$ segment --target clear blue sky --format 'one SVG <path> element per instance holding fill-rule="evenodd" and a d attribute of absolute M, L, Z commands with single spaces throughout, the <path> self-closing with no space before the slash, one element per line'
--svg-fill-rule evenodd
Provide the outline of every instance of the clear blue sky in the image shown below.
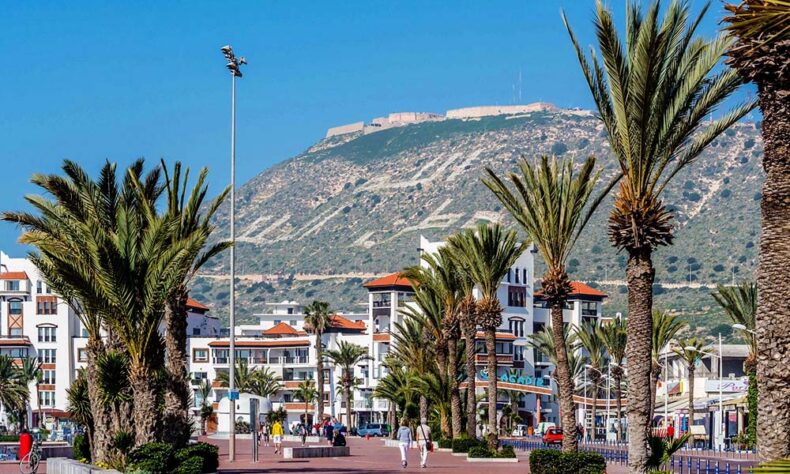
<path fill-rule="evenodd" d="M 513 103 L 513 85 L 522 71 L 522 102 L 549 101 L 563 107 L 592 105 L 559 15 L 563 4 L 583 44 L 593 43 L 593 0 L 365 1 L 279 1 L 241 2 L 169 2 L 46 1 L 6 3 L 0 18 L 0 50 L 5 52 L 0 79 L 0 210 L 25 209 L 23 195 L 35 191 L 28 178 L 35 172 L 56 173 L 64 157 L 77 161 L 94 174 L 105 158 L 124 166 L 134 158 L 181 160 L 194 168 L 208 166 L 214 191 L 228 183 L 230 83 L 219 48 L 226 43 L 250 60 L 238 88 L 237 183 L 241 184 L 269 166 L 298 153 L 322 137 L 328 127 L 371 118 L 393 111 L 443 111 L 462 106 Z M 25 250 L 16 243 L 18 229 L 0 222 L 0 249 L 17 255 Z M 712 36 L 724 12 L 715 0 L 701 31 Z M 625 1 L 610 2 L 622 17 Z"/>

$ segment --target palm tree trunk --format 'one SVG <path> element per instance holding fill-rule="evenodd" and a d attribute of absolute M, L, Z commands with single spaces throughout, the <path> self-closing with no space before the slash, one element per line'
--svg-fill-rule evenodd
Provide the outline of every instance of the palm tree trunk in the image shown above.
<path fill-rule="evenodd" d="M 488 389 L 488 442 L 490 450 L 498 448 L 497 411 L 497 387 L 498 383 L 497 374 L 496 343 L 496 327 L 487 327 L 485 331 L 485 343 L 487 351 Z"/>
<path fill-rule="evenodd" d="M 158 416 L 156 406 L 156 388 L 151 382 L 153 375 L 152 370 L 144 363 L 146 361 L 132 360 L 130 366 L 130 381 L 134 406 L 133 417 L 136 432 L 135 439 L 135 446 L 139 446 L 156 440 L 156 428 Z"/>
<path fill-rule="evenodd" d="M 594 442 L 596 438 L 596 417 L 598 394 L 598 385 L 597 376 L 593 380 L 592 395 L 591 422 L 591 426 L 589 439 Z"/>
<path fill-rule="evenodd" d="M 748 374 L 749 380 L 748 393 L 747 397 L 748 409 L 747 444 L 750 449 L 756 446 L 757 440 L 757 432 L 758 396 L 758 386 L 757 376 L 754 368 L 751 368 Z"/>
<path fill-rule="evenodd" d="M 166 367 L 168 375 L 164 397 L 163 432 L 163 441 L 178 447 L 185 446 L 191 435 L 191 424 L 189 410 L 190 393 L 188 381 L 186 340 L 187 336 L 187 289 L 183 287 L 168 300 L 165 309 L 164 318 L 165 330 L 164 337 L 166 353 Z"/>
<path fill-rule="evenodd" d="M 90 337 L 86 346 L 88 360 L 87 367 L 87 377 L 88 395 L 94 427 L 92 434 L 93 438 L 90 444 L 92 450 L 91 457 L 94 462 L 106 462 L 110 453 L 112 440 L 111 435 L 112 418 L 109 407 L 102 399 L 96 362 L 105 351 L 104 345 L 101 339 Z"/>
<path fill-rule="evenodd" d="M 324 371 L 323 358 L 322 335 L 320 332 L 316 331 L 315 337 L 316 339 L 316 364 L 317 372 L 316 376 L 318 397 L 317 418 L 319 422 L 323 422 L 324 402 Z"/>
<path fill-rule="evenodd" d="M 470 438 L 476 438 L 476 420 L 477 416 L 476 411 L 477 406 L 476 389 L 475 340 L 476 326 L 472 320 L 472 316 L 467 315 L 462 321 L 465 341 L 466 371 L 467 383 L 466 432 Z"/>
<path fill-rule="evenodd" d="M 688 365 L 688 401 L 689 405 L 688 412 L 688 432 L 691 433 L 694 420 L 694 369 L 693 365 Z M 690 443 L 693 448 L 694 445 L 694 436 L 692 435 L 690 439 Z"/>
<path fill-rule="evenodd" d="M 762 229 L 760 244 L 759 266 L 757 274 L 758 300 L 756 320 L 756 327 L 758 342 L 758 391 L 760 396 L 758 418 L 759 431 L 758 446 L 761 460 L 766 461 L 790 457 L 790 380 L 787 375 L 787 361 L 790 357 L 790 307 L 787 303 L 787 270 L 790 266 L 790 230 L 787 219 L 790 214 L 790 108 L 789 93 L 786 82 L 773 80 L 773 76 L 767 76 L 768 80 L 759 82 L 759 103 L 763 114 L 762 131 L 764 142 L 763 166 L 765 173 L 761 203 Z M 776 58 L 778 64 L 787 64 L 781 56 Z"/>
<path fill-rule="evenodd" d="M 450 439 L 460 434 L 462 429 L 462 418 L 460 393 L 458 388 L 457 365 L 457 346 L 458 340 L 455 338 L 449 338 L 447 344 L 448 362 L 438 361 L 441 367 L 447 367 L 447 380 L 449 387 L 451 399 L 451 430 L 447 433 Z"/>
<path fill-rule="evenodd" d="M 623 440 L 622 421 L 622 380 L 620 376 L 616 376 L 615 379 L 616 401 L 616 408 L 617 430 L 617 438 L 618 442 Z"/>
<path fill-rule="evenodd" d="M 650 249 L 629 249 L 629 256 L 627 268 L 628 302 L 628 315 L 626 356 L 629 366 L 629 402 L 627 407 L 628 419 L 628 450 L 629 468 L 631 472 L 646 472 L 646 465 L 649 455 L 648 439 L 651 411 L 652 338 L 652 311 L 653 285 L 655 274 L 652 262 Z"/>
<path fill-rule="evenodd" d="M 351 390 L 352 382 L 349 378 L 348 380 L 344 380 L 344 399 L 346 407 L 347 422 L 346 425 L 348 430 L 350 430 L 352 425 L 351 422 L 352 417 L 351 396 Z"/>
<path fill-rule="evenodd" d="M 558 397 L 562 414 L 561 418 L 563 433 L 562 451 L 567 452 L 574 452 L 578 449 L 577 440 L 577 426 L 574 400 L 573 402 L 574 388 L 574 382 L 570 373 L 566 343 L 564 336 L 563 301 L 553 302 L 550 310 L 557 364 L 555 371 L 558 388 Z"/>
<path fill-rule="evenodd" d="M 389 417 L 388 423 L 390 426 L 390 432 L 391 438 L 395 439 L 397 429 L 397 425 L 396 406 L 395 401 L 391 400 L 389 402 L 388 419 Z"/>
<path fill-rule="evenodd" d="M 428 415 L 428 400 L 426 396 L 424 395 L 420 395 L 419 401 L 419 405 L 420 421 L 423 419 L 427 419 Z"/>

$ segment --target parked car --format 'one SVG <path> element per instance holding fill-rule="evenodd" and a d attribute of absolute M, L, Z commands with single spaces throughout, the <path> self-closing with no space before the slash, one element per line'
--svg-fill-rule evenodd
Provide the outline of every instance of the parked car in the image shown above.
<path fill-rule="evenodd" d="M 561 444 L 563 440 L 563 433 L 562 428 L 552 427 L 547 429 L 542 438 L 543 443 L 548 445 L 549 444 Z"/>
<path fill-rule="evenodd" d="M 371 424 L 367 424 L 360 426 L 357 430 L 357 434 L 362 437 L 368 436 L 375 437 L 386 437 L 390 434 L 388 428 L 386 424 L 373 423 Z"/>

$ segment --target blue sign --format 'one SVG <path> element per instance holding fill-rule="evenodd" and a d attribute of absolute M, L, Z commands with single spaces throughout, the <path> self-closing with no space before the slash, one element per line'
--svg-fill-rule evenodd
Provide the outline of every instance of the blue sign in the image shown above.
<path fill-rule="evenodd" d="M 239 391 L 235 390 L 229 392 L 229 400 L 233 401 L 234 400 L 239 400 Z"/>
<path fill-rule="evenodd" d="M 521 371 L 518 372 L 512 371 L 511 372 L 500 376 L 499 380 L 503 382 L 524 385 L 528 385 L 540 387 L 545 386 L 544 378 L 540 377 L 526 376 L 525 377 Z M 478 372 L 478 378 L 484 381 L 488 380 L 488 373 L 485 369 Z"/>

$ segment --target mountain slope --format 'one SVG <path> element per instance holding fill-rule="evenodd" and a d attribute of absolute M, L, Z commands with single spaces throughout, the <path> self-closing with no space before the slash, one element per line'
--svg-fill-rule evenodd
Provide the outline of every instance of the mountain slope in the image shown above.
<path fill-rule="evenodd" d="M 438 240 L 459 229 L 482 221 L 511 220 L 480 181 L 485 166 L 502 173 L 515 169 L 519 157 L 550 153 L 578 156 L 597 155 L 606 180 L 616 172 L 600 122 L 587 111 L 554 110 L 523 114 L 419 123 L 365 135 L 360 132 L 327 138 L 299 155 L 259 174 L 237 190 L 238 272 L 240 276 L 238 310 L 241 320 L 263 310 L 263 300 L 325 298 L 338 310 L 359 310 L 368 298 L 359 283 L 371 275 L 394 271 L 417 261 L 419 234 Z M 676 245 L 660 250 L 656 256 L 657 280 L 666 283 L 717 283 L 750 276 L 754 269 L 759 231 L 759 190 L 762 183 L 760 164 L 762 146 L 755 123 L 742 123 L 727 132 L 689 169 L 678 175 L 665 194 L 665 202 L 676 210 Z M 623 288 L 616 285 L 624 276 L 625 256 L 616 254 L 607 241 L 606 220 L 611 201 L 604 202 L 580 241 L 569 270 L 574 278 L 600 282 L 612 296 L 606 311 L 623 311 Z M 224 315 L 227 297 L 226 262 L 217 262 L 193 285 L 193 294 L 214 305 L 216 314 Z M 657 289 L 657 302 L 691 314 L 710 314 L 709 289 Z M 227 206 L 217 216 L 220 229 L 227 229 Z M 713 324 L 709 317 L 700 322 Z"/>

